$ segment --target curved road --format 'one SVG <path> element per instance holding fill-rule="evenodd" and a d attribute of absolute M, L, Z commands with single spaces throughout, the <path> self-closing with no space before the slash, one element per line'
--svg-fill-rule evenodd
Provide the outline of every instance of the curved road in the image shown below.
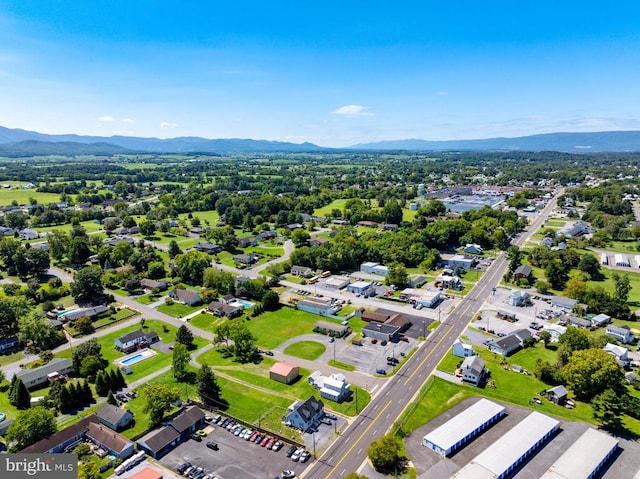
<path fill-rule="evenodd" d="M 489 268 L 482 278 L 460 302 L 443 323 L 436 330 L 432 332 L 416 353 L 382 389 L 362 412 L 334 442 L 325 452 L 320 459 L 309 466 L 302 476 L 308 479 L 338 479 L 358 470 L 366 458 L 366 452 L 371 442 L 386 433 L 416 395 L 441 360 L 448 352 L 453 342 L 461 335 L 492 291 L 500 282 L 507 269 L 507 262 L 502 252 Z M 535 233 L 554 209 L 559 192 L 529 226 L 528 231 Z M 511 243 L 520 247 L 526 240 L 528 235 L 522 234 Z"/>

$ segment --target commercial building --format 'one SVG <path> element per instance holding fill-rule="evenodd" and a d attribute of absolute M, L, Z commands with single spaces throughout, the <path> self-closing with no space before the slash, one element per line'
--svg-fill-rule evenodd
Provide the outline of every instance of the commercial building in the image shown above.
<path fill-rule="evenodd" d="M 313 332 L 318 332 L 323 334 L 327 334 L 334 337 L 342 337 L 348 334 L 352 330 L 346 325 L 333 323 L 326 321 L 319 321 L 314 324 Z"/>
<path fill-rule="evenodd" d="M 299 300 L 296 305 L 296 308 L 300 310 L 323 316 L 333 316 L 341 309 L 340 305 L 336 303 L 330 298 L 323 298 L 309 297 Z"/>
<path fill-rule="evenodd" d="M 361 264 L 360 271 L 362 272 L 379 275 L 384 276 L 388 275 L 388 267 L 384 266 L 379 263 L 375 262 L 366 262 Z"/>
<path fill-rule="evenodd" d="M 423 437 L 422 444 L 427 447 L 444 456 L 447 456 L 463 446 L 499 420 L 505 413 L 505 407 L 483 398 L 478 401 L 445 423 Z"/>
<path fill-rule="evenodd" d="M 502 479 L 506 477 L 521 463 L 531 455 L 551 436 L 556 432 L 560 422 L 550 417 L 534 411 L 471 461 L 453 476 L 452 479 Z"/>
<path fill-rule="evenodd" d="M 374 283 L 369 281 L 357 281 L 352 283 L 347 286 L 347 291 L 365 296 L 371 296 L 375 295 Z"/>
<path fill-rule="evenodd" d="M 615 453 L 618 446 L 618 440 L 605 433 L 590 428 L 581 436 L 565 452 L 546 472 L 541 479 L 591 479 L 605 465 L 611 456 Z"/>
<path fill-rule="evenodd" d="M 316 425 L 324 414 L 324 406 L 321 400 L 318 400 L 312 396 L 307 401 L 296 401 L 288 408 L 287 413 L 282 419 L 285 424 L 303 431 L 305 431 L 310 427 Z"/>
<path fill-rule="evenodd" d="M 382 341 L 392 341 L 401 331 L 403 327 L 388 323 L 375 323 L 371 322 L 366 325 L 362 330 L 362 337 L 368 337 Z"/>
<path fill-rule="evenodd" d="M 347 277 L 341 276 L 332 276 L 327 279 L 324 286 L 328 289 L 340 290 L 348 286 L 351 280 Z"/>

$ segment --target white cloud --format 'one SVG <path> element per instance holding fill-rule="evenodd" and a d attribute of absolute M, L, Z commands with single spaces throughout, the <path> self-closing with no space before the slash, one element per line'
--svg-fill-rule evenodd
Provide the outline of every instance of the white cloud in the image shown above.
<path fill-rule="evenodd" d="M 107 115 L 106 116 L 102 116 L 98 118 L 99 121 L 106 122 L 111 122 L 115 121 L 115 118 L 111 116 Z"/>
<path fill-rule="evenodd" d="M 447 96 L 448 94 L 448 92 L 446 91 L 438 91 L 437 94 L 439 96 Z"/>
<path fill-rule="evenodd" d="M 177 123 L 172 123 L 164 121 L 160 123 L 160 128 L 163 129 L 167 129 L 179 127 Z"/>
<path fill-rule="evenodd" d="M 130 124 L 134 123 L 134 120 L 130 118 L 123 118 L 122 121 L 123 123 Z"/>
<path fill-rule="evenodd" d="M 358 105 L 347 105 L 337 109 L 332 112 L 332 114 L 345 116 L 349 117 L 366 116 L 375 116 L 375 113 L 368 111 L 369 107 Z"/>

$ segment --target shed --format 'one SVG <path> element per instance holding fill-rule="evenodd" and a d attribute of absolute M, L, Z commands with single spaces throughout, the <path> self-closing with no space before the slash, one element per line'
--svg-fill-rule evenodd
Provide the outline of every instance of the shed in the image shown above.
<path fill-rule="evenodd" d="M 275 364 L 272 367 L 269 371 L 269 375 L 270 379 L 271 379 L 284 384 L 292 384 L 300 375 L 299 371 L 299 367 L 289 363 L 283 361 Z"/>
<path fill-rule="evenodd" d="M 555 387 L 548 390 L 546 394 L 548 400 L 556 404 L 561 405 L 567 400 L 568 392 L 566 388 L 562 385 L 560 385 Z"/>

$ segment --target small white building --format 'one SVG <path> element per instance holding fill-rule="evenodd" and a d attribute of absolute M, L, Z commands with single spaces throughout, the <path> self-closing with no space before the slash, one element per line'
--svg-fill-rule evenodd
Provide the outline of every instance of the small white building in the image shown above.
<path fill-rule="evenodd" d="M 617 340 L 623 343 L 627 344 L 633 342 L 635 338 L 633 334 L 628 327 L 620 327 L 610 324 L 606 327 L 606 334 L 611 336 Z"/>
<path fill-rule="evenodd" d="M 340 373 L 331 375 L 327 377 L 323 375 L 320 371 L 315 371 L 309 376 L 308 380 L 309 384 L 313 385 L 320 393 L 321 397 L 336 402 L 341 402 L 351 394 L 350 384 L 346 382 L 346 377 Z"/>
<path fill-rule="evenodd" d="M 560 336 L 566 332 L 566 327 L 556 324 L 544 324 L 542 330 L 542 331 L 546 331 L 550 333 L 551 337 L 551 342 L 558 342 Z"/>
<path fill-rule="evenodd" d="M 472 345 L 467 343 L 460 337 L 452 346 L 452 354 L 457 357 L 461 357 L 464 358 L 474 356 L 476 355 Z"/>
<path fill-rule="evenodd" d="M 520 290 L 512 290 L 510 293 L 507 301 L 509 305 L 516 306 L 520 306 L 525 305 L 529 297 L 528 293 L 524 291 Z"/>
<path fill-rule="evenodd" d="M 622 267 L 631 267 L 631 265 L 629 257 L 625 255 L 619 254 L 615 254 L 614 256 L 615 266 Z"/>
<path fill-rule="evenodd" d="M 600 313 L 592 318 L 591 317 L 591 322 L 593 327 L 603 327 L 610 323 L 611 317 L 605 314 Z"/>
<path fill-rule="evenodd" d="M 614 356 L 619 362 L 624 363 L 628 363 L 630 360 L 628 356 L 629 350 L 626 348 L 611 343 L 607 343 L 603 349 L 606 352 Z"/>

